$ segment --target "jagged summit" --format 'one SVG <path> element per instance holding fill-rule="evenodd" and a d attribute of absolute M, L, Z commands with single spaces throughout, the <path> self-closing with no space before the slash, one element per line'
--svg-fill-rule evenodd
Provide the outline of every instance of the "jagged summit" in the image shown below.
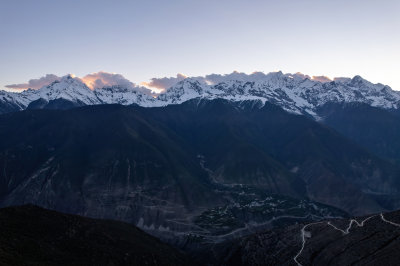
<path fill-rule="evenodd" d="M 235 101 L 252 100 L 261 100 L 263 103 L 267 101 L 278 105 L 290 112 L 301 114 L 309 114 L 315 116 L 315 112 L 318 107 L 328 102 L 359 102 L 366 103 L 370 105 L 387 109 L 396 109 L 399 107 L 400 93 L 392 90 L 390 87 L 380 84 L 373 84 L 359 76 L 352 78 L 338 78 L 333 81 L 325 82 L 311 79 L 309 76 L 299 73 L 293 74 L 284 74 L 280 71 L 278 72 L 272 72 L 266 75 L 258 75 L 252 74 L 246 79 L 239 73 L 234 73 L 224 76 L 225 78 L 217 83 L 210 85 L 202 79 L 188 78 L 180 82 L 168 89 L 158 97 L 158 101 L 164 102 L 165 104 L 178 103 L 185 101 L 191 98 L 199 97 L 212 99 L 217 98 L 222 98 Z"/>
<path fill-rule="evenodd" d="M 92 90 L 79 79 L 71 75 L 67 75 L 49 85 L 37 90 L 30 89 L 20 93 L 0 91 L 0 112 L 5 112 L 25 109 L 31 102 L 41 99 L 48 101 L 61 99 L 84 105 L 107 104 L 121 104 L 125 105 L 136 104 L 147 107 L 158 106 L 163 106 L 171 104 L 178 104 L 194 98 L 212 99 L 221 98 L 233 101 L 260 100 L 264 103 L 267 101 L 275 104 L 290 112 L 300 114 L 307 114 L 316 117 L 316 110 L 325 103 L 332 102 L 340 103 L 345 102 L 359 102 L 386 109 L 397 109 L 400 105 L 400 92 L 394 91 L 388 86 L 381 84 L 374 84 L 357 75 L 352 78 L 335 78 L 332 82 L 326 78 L 311 77 L 302 73 L 286 74 L 279 71 L 266 74 L 260 72 L 256 72 L 249 75 L 237 72 L 226 75 L 211 75 L 204 77 L 190 77 L 178 82 L 164 92 L 154 97 L 145 93 L 143 87 L 129 87 L 125 85 L 110 86 L 98 89 Z"/>

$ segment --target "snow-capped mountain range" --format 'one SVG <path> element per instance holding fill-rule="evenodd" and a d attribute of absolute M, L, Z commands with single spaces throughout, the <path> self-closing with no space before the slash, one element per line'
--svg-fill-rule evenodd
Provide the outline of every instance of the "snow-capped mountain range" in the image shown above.
<path fill-rule="evenodd" d="M 233 101 L 259 100 L 264 103 L 267 101 L 278 105 L 290 112 L 300 114 L 308 114 L 317 118 L 315 111 L 319 107 L 328 102 L 344 103 L 353 102 L 359 102 L 386 109 L 398 109 L 400 105 L 400 92 L 392 90 L 389 86 L 381 84 L 374 84 L 358 76 L 351 78 L 341 78 L 328 82 L 314 80 L 302 74 L 285 74 L 281 72 L 272 72 L 265 75 L 236 75 L 232 74 L 223 76 L 216 82 L 210 82 L 201 77 L 187 78 L 178 82 L 163 93 L 156 96 L 144 93 L 143 90 L 121 86 L 113 86 L 92 90 L 79 79 L 68 75 L 52 83 L 37 90 L 28 89 L 20 93 L 0 91 L 0 108 L 3 113 L 9 106 L 13 110 L 22 110 L 27 108 L 29 104 L 40 99 L 47 102 L 60 99 L 72 102 L 81 105 L 112 104 L 121 104 L 125 105 L 136 104 L 146 107 L 164 106 L 171 104 L 178 104 L 191 99 L 197 98 L 210 99 L 221 98 Z"/>

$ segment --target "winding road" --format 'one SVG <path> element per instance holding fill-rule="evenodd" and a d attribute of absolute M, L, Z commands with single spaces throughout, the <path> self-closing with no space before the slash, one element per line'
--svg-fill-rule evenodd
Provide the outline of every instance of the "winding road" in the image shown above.
<path fill-rule="evenodd" d="M 350 220 L 349 224 L 345 230 L 339 228 L 334 225 L 329 221 L 324 221 L 311 223 L 306 225 L 302 227 L 301 232 L 302 245 L 300 250 L 299 251 L 293 259 L 298 266 L 303 266 L 298 260 L 298 259 L 301 255 L 304 249 L 306 243 L 306 239 L 311 237 L 311 236 L 310 232 L 306 231 L 306 228 L 318 224 L 322 224 L 324 223 L 336 230 L 341 232 L 345 235 L 349 234 L 351 229 L 354 223 L 357 227 L 363 227 L 365 223 L 366 222 L 371 219 L 375 217 L 380 216 L 381 220 L 386 223 L 390 224 L 397 227 L 400 227 L 400 224 L 388 220 L 384 217 L 383 213 L 378 214 L 380 215 L 373 215 L 366 218 L 360 222 L 354 219 Z"/>

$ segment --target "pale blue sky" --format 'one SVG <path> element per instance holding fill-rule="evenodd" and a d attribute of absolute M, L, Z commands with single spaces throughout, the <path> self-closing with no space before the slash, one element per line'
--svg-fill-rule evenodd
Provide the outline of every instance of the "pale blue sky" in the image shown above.
<path fill-rule="evenodd" d="M 120 73 L 135 83 L 146 81 L 153 77 L 174 76 L 178 73 L 194 76 L 216 73 L 225 74 L 235 70 L 243 72 L 264 71 L 302 72 L 309 75 L 348 76 L 360 75 L 373 82 L 380 82 L 400 91 L 400 0 L 377 1 L 362 0 L 329 0 L 231 1 L 219 0 L 184 1 L 172 0 L 155 1 L 149 0 L 138 1 L 32 0 L 0 0 L 0 89 L 9 84 L 20 83 L 49 74 L 63 75 L 70 72 L 80 77 L 92 72 L 103 71 Z"/>

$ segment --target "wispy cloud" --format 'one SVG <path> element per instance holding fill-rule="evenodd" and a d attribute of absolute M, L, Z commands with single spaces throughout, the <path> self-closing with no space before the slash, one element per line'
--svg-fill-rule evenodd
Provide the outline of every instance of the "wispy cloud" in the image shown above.
<path fill-rule="evenodd" d="M 81 78 L 73 76 L 80 80 L 88 86 L 91 90 L 102 88 L 108 86 L 113 86 L 118 85 L 147 94 L 151 94 L 151 90 L 142 86 L 139 86 L 133 83 L 120 74 L 106 72 L 100 71 L 101 72 L 92 73 L 85 76 Z M 20 91 L 25 90 L 29 88 L 34 89 L 39 89 L 44 86 L 46 86 L 57 80 L 62 78 L 58 76 L 53 74 L 47 74 L 41 78 L 35 79 L 31 79 L 26 83 L 5 85 L 6 88 L 12 91 Z"/>
<path fill-rule="evenodd" d="M 181 81 L 188 77 L 182 74 L 178 73 L 176 77 L 170 77 L 156 78 L 152 78 L 150 82 L 142 82 L 141 85 L 154 89 L 158 92 L 161 92 L 170 87 Z"/>
<path fill-rule="evenodd" d="M 204 76 L 190 77 L 197 80 L 211 85 L 215 84 L 229 80 L 257 80 L 265 77 L 267 75 L 262 72 L 255 72 L 248 74 L 241 72 L 235 71 L 229 74 L 211 74 Z M 152 78 L 150 82 L 142 82 L 141 85 L 148 87 L 158 92 L 162 92 L 188 77 L 188 76 L 178 73 L 176 77 L 172 77 Z"/>
<path fill-rule="evenodd" d="M 25 90 L 29 88 L 34 89 L 38 89 L 44 86 L 48 85 L 53 82 L 60 79 L 61 78 L 56 75 L 52 74 L 46 74 L 46 75 L 40 78 L 36 79 L 31 79 L 26 83 L 14 84 L 6 85 L 5 87 L 9 89 L 12 89 L 18 91 Z"/>
<path fill-rule="evenodd" d="M 244 72 L 233 71 L 232 73 L 228 74 L 220 75 L 222 74 L 210 74 L 203 77 L 197 77 L 197 79 L 201 80 L 201 79 L 205 82 L 209 84 L 215 84 L 229 80 L 234 80 L 251 81 L 255 81 L 266 77 L 266 74 L 257 71 L 250 74 L 242 73 Z"/>
<path fill-rule="evenodd" d="M 143 82 L 139 85 L 136 84 L 127 79 L 121 74 L 100 71 L 80 77 L 74 77 L 80 80 L 93 90 L 105 87 L 118 85 L 150 95 L 154 95 L 162 92 L 188 77 L 186 75 L 179 73 L 174 77 L 153 78 L 148 82 Z M 283 74 L 280 72 L 273 72 L 266 74 L 262 72 L 255 72 L 248 74 L 241 72 L 235 71 L 229 74 L 211 74 L 203 76 L 191 77 L 191 78 L 207 84 L 212 85 L 231 80 L 254 81 L 266 78 L 270 75 L 274 75 L 278 73 L 282 75 L 303 79 L 307 78 L 315 81 L 324 82 L 329 82 L 333 81 L 329 77 L 323 76 L 309 76 L 298 72 L 294 74 Z M 53 74 L 47 74 L 39 79 L 31 79 L 26 83 L 5 85 L 6 88 L 13 91 L 21 91 L 29 88 L 34 89 L 39 89 L 44 86 L 48 85 L 56 80 L 60 80 L 62 78 Z M 335 78 L 334 80 L 345 79 L 343 78 Z"/>

